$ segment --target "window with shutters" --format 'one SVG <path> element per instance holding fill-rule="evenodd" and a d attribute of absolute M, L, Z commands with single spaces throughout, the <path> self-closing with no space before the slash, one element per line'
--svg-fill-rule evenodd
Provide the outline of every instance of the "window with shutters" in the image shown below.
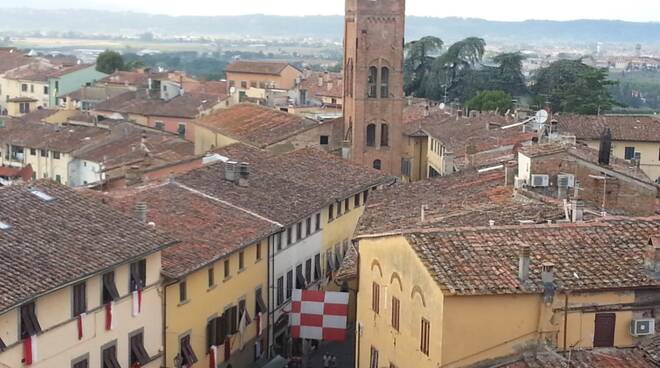
<path fill-rule="evenodd" d="M 594 339 L 593 343 L 594 347 L 614 347 L 614 341 L 616 321 L 616 313 L 597 313 L 595 316 L 594 335 Z"/>
<path fill-rule="evenodd" d="M 360 206 L 360 194 L 356 194 L 354 197 L 354 207 L 356 208 Z"/>
<path fill-rule="evenodd" d="M 130 281 L 129 290 L 133 291 L 145 289 L 146 285 L 146 258 L 137 262 L 132 263 L 130 266 Z"/>
<path fill-rule="evenodd" d="M 312 219 L 311 217 L 306 219 L 306 233 L 308 237 L 312 232 Z"/>
<path fill-rule="evenodd" d="M 366 142 L 367 146 L 372 147 L 376 146 L 376 124 L 367 124 L 366 138 Z"/>
<path fill-rule="evenodd" d="M 227 279 L 230 277 L 230 261 L 231 260 L 227 259 L 225 260 L 224 261 L 224 278 Z"/>
<path fill-rule="evenodd" d="M 144 344 L 144 336 L 142 331 L 131 334 L 129 341 L 130 350 L 129 365 L 130 367 L 139 366 L 143 366 L 149 363 L 150 359 L 149 355 L 146 351 Z"/>
<path fill-rule="evenodd" d="M 381 141 L 380 143 L 381 147 L 385 147 L 389 146 L 389 128 L 387 124 L 381 124 Z"/>
<path fill-rule="evenodd" d="M 258 242 L 255 247 L 256 257 L 256 261 L 260 261 L 262 258 L 262 246 L 261 242 Z"/>
<path fill-rule="evenodd" d="M 36 315 L 35 307 L 35 303 L 31 302 L 23 305 L 20 308 L 21 321 L 20 326 L 21 339 L 29 338 L 38 334 L 42 331 Z"/>
<path fill-rule="evenodd" d="M 286 298 L 287 300 L 291 298 L 292 294 L 293 286 L 293 270 L 291 270 L 287 272 L 287 277 L 286 284 L 287 282 L 286 289 Z"/>
<path fill-rule="evenodd" d="M 240 251 L 242 252 L 239 252 L 239 271 L 241 271 L 245 269 L 244 255 L 244 251 Z"/>
<path fill-rule="evenodd" d="M 184 279 L 184 281 L 182 281 L 178 284 L 179 288 L 179 302 L 182 303 L 187 301 L 188 300 L 187 293 L 187 283 Z"/>
<path fill-rule="evenodd" d="M 379 353 L 377 349 L 375 347 L 371 346 L 370 355 L 370 364 L 369 368 L 379 368 L 378 363 L 379 357 Z"/>
<path fill-rule="evenodd" d="M 372 285 L 372 310 L 377 314 L 379 313 L 380 299 L 380 286 L 379 284 L 374 282 Z"/>
<path fill-rule="evenodd" d="M 262 289 L 260 286 L 255 292 L 255 316 L 256 316 L 260 313 L 267 313 L 268 309 L 264 301 L 262 293 Z"/>
<path fill-rule="evenodd" d="M 311 258 L 307 260 L 306 259 L 305 268 L 305 280 L 310 281 L 312 281 L 312 260 Z"/>
<path fill-rule="evenodd" d="M 288 227 L 287 230 L 287 245 L 291 245 L 293 242 L 293 229 L 292 227 Z M 279 249 L 277 250 L 282 250 L 280 249 Z"/>
<path fill-rule="evenodd" d="M 363 192 L 363 204 L 367 205 L 366 204 L 368 198 L 368 194 L 369 194 L 368 190 Z"/>
<path fill-rule="evenodd" d="M 369 70 L 367 83 L 368 85 L 368 97 L 371 98 L 377 98 L 377 86 L 378 68 L 374 66 L 373 66 L 369 68 Z"/>
<path fill-rule="evenodd" d="M 215 286 L 214 269 L 213 267 L 210 267 L 207 272 L 208 276 L 208 288 L 211 288 Z"/>
<path fill-rule="evenodd" d="M 107 273 L 102 276 L 103 289 L 102 296 L 102 303 L 107 304 L 111 302 L 119 299 L 119 294 L 116 287 L 115 280 L 115 276 L 113 271 Z"/>
<path fill-rule="evenodd" d="M 180 351 L 179 353 L 181 357 L 181 361 L 182 365 L 186 366 L 190 366 L 198 361 L 197 357 L 192 348 L 191 343 L 191 339 L 190 335 L 185 335 L 180 340 Z"/>
<path fill-rule="evenodd" d="M 400 301 L 396 297 L 392 297 L 392 306 L 391 311 L 392 315 L 391 322 L 393 328 L 397 331 L 399 331 L 400 323 L 399 325 L 400 311 Z"/>
<path fill-rule="evenodd" d="M 226 335 L 226 324 L 224 319 L 225 317 L 223 314 L 223 316 L 212 318 L 207 322 L 206 332 L 207 342 L 207 352 L 213 346 L 219 346 L 223 344 L 225 340 Z"/>
<path fill-rule="evenodd" d="M 330 204 L 328 210 L 328 217 L 330 221 L 334 219 L 334 205 L 332 204 Z"/>
<path fill-rule="evenodd" d="M 87 309 L 86 286 L 86 282 L 82 282 L 73 286 L 72 290 L 73 292 L 73 317 L 76 317 L 84 313 L 86 313 Z"/>
<path fill-rule="evenodd" d="M 116 344 L 113 343 L 112 345 L 106 346 L 102 348 L 102 368 L 121 368 L 118 362 L 117 357 L 117 349 Z"/>
<path fill-rule="evenodd" d="M 284 277 L 282 276 L 278 278 L 277 283 L 277 306 L 279 306 L 283 304 L 284 300 Z"/>
<path fill-rule="evenodd" d="M 320 261 L 321 256 L 320 254 L 316 254 L 314 258 L 314 281 L 318 281 L 321 277 L 322 272 L 321 271 L 321 259 Z"/>
<path fill-rule="evenodd" d="M 87 356 L 83 356 L 85 357 L 78 358 L 72 361 L 71 367 L 74 368 L 89 368 L 89 360 Z"/>
<path fill-rule="evenodd" d="M 317 213 L 315 217 L 315 230 L 318 231 L 321 229 L 321 214 L 319 213 Z"/>
<path fill-rule="evenodd" d="M 421 326 L 420 347 L 420 351 L 424 354 L 428 356 L 429 355 L 430 343 L 430 322 L 422 317 Z"/>
<path fill-rule="evenodd" d="M 238 332 L 238 317 L 239 319 L 238 310 L 238 306 L 233 306 L 225 310 L 224 314 L 226 331 L 228 335 L 232 335 Z"/>
<path fill-rule="evenodd" d="M 296 226 L 296 237 L 297 241 L 299 241 L 303 238 L 302 231 L 303 225 L 302 227 L 302 222 L 298 222 Z"/>
<path fill-rule="evenodd" d="M 306 288 L 306 280 L 304 276 L 303 269 L 303 265 L 301 264 L 296 266 L 296 289 L 301 289 L 301 290 Z"/>

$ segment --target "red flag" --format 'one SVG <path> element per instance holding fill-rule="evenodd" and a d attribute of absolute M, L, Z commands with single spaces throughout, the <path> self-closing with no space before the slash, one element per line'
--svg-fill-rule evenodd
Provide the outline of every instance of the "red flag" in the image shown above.
<path fill-rule="evenodd" d="M 23 339 L 23 361 L 24 365 L 32 365 L 36 360 L 37 351 L 36 342 L 36 336 L 31 336 Z"/>
<path fill-rule="evenodd" d="M 105 323 L 105 328 L 108 332 L 109 331 L 113 329 L 113 302 L 110 302 L 105 305 L 106 316 Z"/>
<path fill-rule="evenodd" d="M 77 316 L 77 324 L 78 336 L 78 340 L 82 340 L 83 336 L 83 319 L 85 315 L 84 313 Z"/>

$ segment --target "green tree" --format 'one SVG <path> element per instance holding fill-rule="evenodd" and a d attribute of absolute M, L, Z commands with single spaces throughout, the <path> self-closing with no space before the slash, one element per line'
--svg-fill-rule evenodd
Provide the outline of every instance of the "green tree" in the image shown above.
<path fill-rule="evenodd" d="M 505 112 L 513 107 L 512 98 L 509 94 L 503 91 L 484 91 L 466 102 L 466 106 L 469 110 L 488 111 L 497 111 L 501 113 Z"/>
<path fill-rule="evenodd" d="M 442 49 L 444 42 L 439 38 L 431 36 L 427 36 L 419 40 L 410 42 L 405 45 L 406 56 L 404 68 L 404 89 L 407 94 L 414 94 L 419 93 L 426 94 L 421 89 L 424 81 L 432 66 L 435 59 L 432 55 L 437 53 Z"/>
<path fill-rule="evenodd" d="M 525 78 L 522 71 L 523 66 L 522 64 L 525 58 L 525 56 L 518 52 L 513 53 L 506 53 L 500 54 L 493 58 L 493 61 L 498 64 L 496 79 L 499 85 L 498 88 L 512 95 L 517 96 L 527 94 L 528 90 L 525 82 Z"/>
<path fill-rule="evenodd" d="M 617 83 L 609 80 L 607 73 L 604 69 L 594 68 L 584 64 L 579 60 L 559 60 L 538 71 L 535 77 L 533 91 L 537 96 L 537 100 L 545 99 L 554 111 L 559 112 L 585 114 L 596 114 L 600 112 L 610 110 L 619 104 L 613 99 L 608 89 Z"/>
<path fill-rule="evenodd" d="M 118 70 L 124 70 L 125 68 L 124 61 L 121 55 L 117 51 L 106 50 L 98 56 L 96 64 L 96 70 L 103 73 L 110 74 Z"/>

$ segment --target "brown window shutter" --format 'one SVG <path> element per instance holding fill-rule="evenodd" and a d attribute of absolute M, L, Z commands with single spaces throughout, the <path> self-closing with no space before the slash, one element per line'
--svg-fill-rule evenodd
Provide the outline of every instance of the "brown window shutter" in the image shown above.
<path fill-rule="evenodd" d="M 615 328 L 616 320 L 616 313 L 598 313 L 595 315 L 594 338 L 594 347 L 613 347 L 614 345 Z"/>

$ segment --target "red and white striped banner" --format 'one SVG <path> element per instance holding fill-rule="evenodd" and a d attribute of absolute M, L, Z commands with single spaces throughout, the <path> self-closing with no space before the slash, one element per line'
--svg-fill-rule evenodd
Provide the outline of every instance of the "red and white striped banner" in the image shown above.
<path fill-rule="evenodd" d="M 335 341 L 345 341 L 347 324 L 348 313 L 349 293 L 300 290 L 297 289 L 293 291 L 290 318 L 291 333 L 292 337 L 318 340 Z"/>

